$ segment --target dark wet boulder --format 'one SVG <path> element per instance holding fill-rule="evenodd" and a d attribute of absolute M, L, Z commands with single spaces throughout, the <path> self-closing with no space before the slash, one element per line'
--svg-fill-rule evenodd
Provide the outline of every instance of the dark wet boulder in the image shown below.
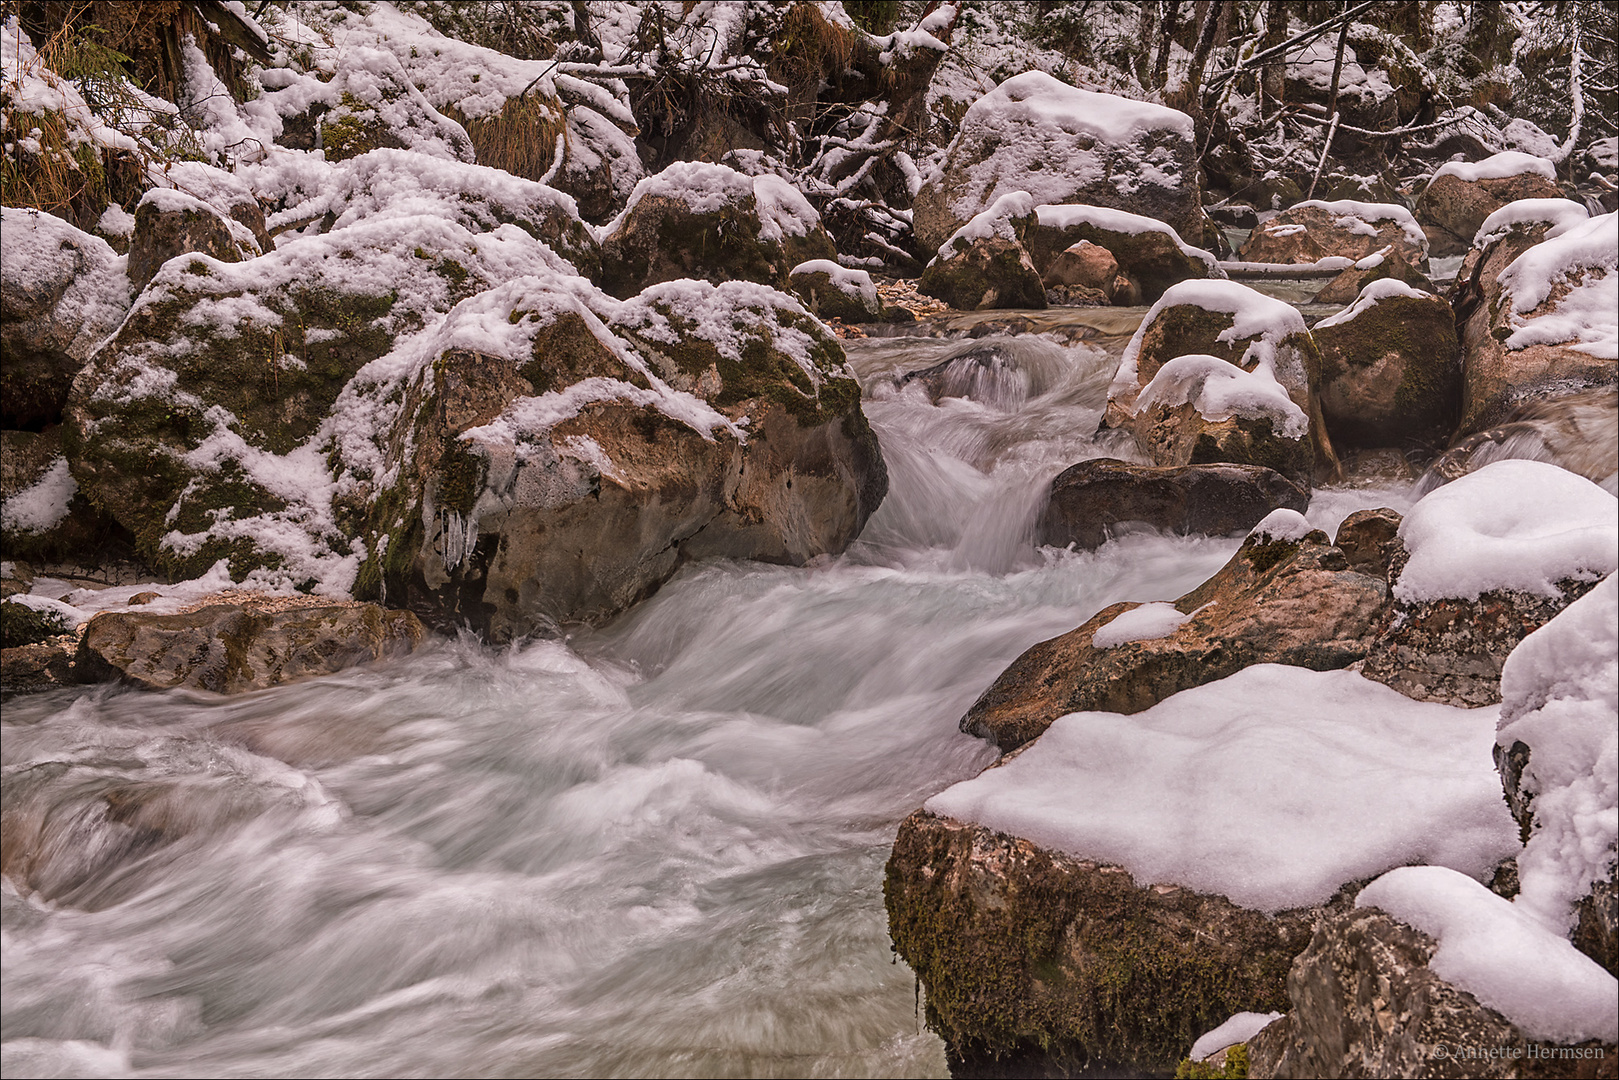
<path fill-rule="evenodd" d="M 1358 447 L 1385 446 L 1442 445 L 1448 438 L 1460 409 L 1462 367 L 1453 311 L 1443 298 L 1418 290 L 1392 277 L 1369 283 L 1349 308 L 1316 324 L 1311 333 L 1322 355 L 1322 373 L 1319 395 L 1322 412 L 1335 443 Z"/>
<path fill-rule="evenodd" d="M 1120 525 L 1140 524 L 1168 532 L 1222 536 L 1245 533 L 1272 511 L 1281 507 L 1303 512 L 1308 502 L 1308 493 L 1275 471 L 1255 466 L 1217 464 L 1170 467 L 1145 466 L 1104 458 L 1082 462 L 1066 469 L 1052 481 L 1049 502 L 1037 529 L 1037 542 L 1058 547 L 1073 545 L 1084 551 L 1097 548 L 1113 536 Z"/>
<path fill-rule="evenodd" d="M 625 210 L 607 226 L 602 242 L 602 285 L 609 293 L 625 299 L 656 283 L 688 278 L 719 284 L 728 281 L 751 281 L 786 289 L 791 268 L 814 259 L 834 260 L 837 254 L 814 209 L 800 193 L 779 177 L 768 174 L 752 178 L 722 165 L 697 162 L 678 162 L 638 183 Z"/>
<path fill-rule="evenodd" d="M 1035 645 L 1019 656 L 975 702 L 959 723 L 962 731 L 990 740 L 1005 753 L 1035 738 L 1060 716 L 1083 709 L 1135 714 L 1182 690 L 1218 680 L 1256 663 L 1282 663 L 1319 670 L 1340 669 L 1364 657 L 1388 610 L 1388 587 L 1374 559 L 1363 557 L 1353 570 L 1344 551 L 1292 514 L 1294 538 L 1255 533 L 1216 575 L 1172 604 L 1185 618 L 1167 634 L 1099 648 L 1092 642 L 1097 633 L 1122 614 L 1141 605 L 1129 603 L 1111 605 L 1071 632 Z M 1363 552 L 1374 547 L 1358 535 L 1366 526 L 1356 524 L 1340 532 L 1340 540 Z"/>
<path fill-rule="evenodd" d="M 410 654 L 424 638 L 424 628 L 413 614 L 366 603 L 321 600 L 295 601 L 268 599 L 262 601 L 218 603 L 175 615 L 119 611 L 99 613 L 87 623 L 74 658 L 76 679 L 86 682 L 118 680 L 152 691 L 182 687 L 226 694 L 240 693 L 340 671 L 355 665 Z"/>

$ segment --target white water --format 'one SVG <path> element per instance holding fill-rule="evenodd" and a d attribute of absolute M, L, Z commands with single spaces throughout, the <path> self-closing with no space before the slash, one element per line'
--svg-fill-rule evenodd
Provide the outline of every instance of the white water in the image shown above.
<path fill-rule="evenodd" d="M 944 1076 L 943 1045 L 919 1024 L 913 976 L 892 958 L 882 900 L 882 872 L 897 822 L 938 789 L 981 770 L 994 753 L 955 728 L 961 714 L 1016 654 L 1118 600 L 1173 599 L 1212 574 L 1238 541 L 1135 535 L 1086 555 L 1035 550 L 1030 539 L 1045 484 L 1069 463 L 1121 449 L 1092 439 L 1113 363 L 1101 350 L 1021 337 L 990 405 L 892 388 L 891 377 L 985 343 L 892 339 L 851 349 L 890 468 L 890 496 L 851 551 L 803 569 L 720 563 L 686 570 L 650 601 L 605 630 L 497 651 L 468 640 L 438 643 L 402 662 L 233 699 L 99 689 L 7 701 L 3 729 L 7 837 L 42 834 L 47 858 L 22 877 L 56 899 L 3 886 L 3 1050 L 6 1075 Z M 1352 491 L 1319 498 L 1311 518 L 1329 528 L 1357 505 L 1406 505 L 1400 491 Z"/>

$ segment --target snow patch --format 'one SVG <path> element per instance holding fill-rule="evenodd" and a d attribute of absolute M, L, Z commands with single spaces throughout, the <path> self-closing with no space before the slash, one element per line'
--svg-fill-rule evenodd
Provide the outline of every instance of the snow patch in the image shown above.
<path fill-rule="evenodd" d="M 1375 306 L 1379 301 L 1401 297 L 1434 299 L 1432 294 L 1415 288 L 1395 278 L 1383 278 L 1371 282 L 1364 287 L 1353 303 L 1341 311 L 1318 322 L 1315 328 L 1319 329 L 1347 323 Z"/>
<path fill-rule="evenodd" d="M 1555 182 L 1556 172 L 1554 163 L 1546 158 L 1513 150 L 1495 154 L 1476 163 L 1462 162 L 1447 162 L 1436 170 L 1429 182 L 1429 186 L 1443 176 L 1454 176 L 1461 180 L 1471 182 L 1489 179 L 1502 179 L 1526 173 L 1533 173 Z"/>
<path fill-rule="evenodd" d="M 1153 602 L 1125 611 L 1097 630 L 1091 640 L 1094 648 L 1109 649 L 1129 642 L 1160 639 L 1170 636 L 1191 616 L 1179 611 L 1168 602 Z"/>

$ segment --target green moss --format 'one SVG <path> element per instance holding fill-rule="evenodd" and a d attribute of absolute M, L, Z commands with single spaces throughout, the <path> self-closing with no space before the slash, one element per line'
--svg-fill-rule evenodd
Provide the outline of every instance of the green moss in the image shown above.
<path fill-rule="evenodd" d="M 1176 1080 L 1245 1080 L 1248 1076 L 1248 1058 L 1246 1045 L 1236 1045 L 1227 1051 L 1224 1063 L 1217 1068 L 1201 1062 L 1194 1062 L 1188 1058 L 1181 1061 L 1176 1069 L 1175 1076 Z"/>
<path fill-rule="evenodd" d="M 442 452 L 433 473 L 437 480 L 435 499 L 440 506 L 464 515 L 470 513 L 484 489 L 488 460 L 460 440 L 450 439 Z"/>
<path fill-rule="evenodd" d="M 63 616 L 54 612 L 37 611 L 19 602 L 7 601 L 0 604 L 0 646 L 8 648 L 38 643 L 52 637 L 71 632 L 73 628 Z"/>

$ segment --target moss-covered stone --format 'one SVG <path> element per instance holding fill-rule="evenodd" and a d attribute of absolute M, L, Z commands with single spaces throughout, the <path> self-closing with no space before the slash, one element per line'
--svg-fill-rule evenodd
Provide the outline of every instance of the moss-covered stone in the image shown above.
<path fill-rule="evenodd" d="M 1439 296 L 1388 296 L 1344 322 L 1318 328 L 1313 334 L 1323 356 L 1320 402 L 1333 439 L 1354 446 L 1437 446 L 1446 441 L 1459 415 L 1462 380 L 1461 352 L 1451 306 Z"/>
<path fill-rule="evenodd" d="M 0 647 L 10 648 L 41 643 L 53 637 L 71 632 L 73 627 L 63 616 L 54 612 L 37 610 L 15 601 L 0 602 Z"/>
<path fill-rule="evenodd" d="M 1039 1056 L 1067 1066 L 1171 1071 L 1197 1037 L 1238 1011 L 1271 1011 L 1286 1008 L 1285 977 L 1293 957 L 1307 945 L 1317 908 L 1268 915 L 1166 883 L 1137 883 L 1121 868 L 1063 855 L 1001 833 L 919 811 L 902 822 L 886 872 L 884 890 L 893 944 L 926 989 L 927 1021 L 959 1062 L 984 1064 L 1007 1057 Z"/>
<path fill-rule="evenodd" d="M 942 300 L 957 310 L 975 310 L 1017 308 L 1044 309 L 1047 305 L 1045 289 L 1027 251 L 1015 240 L 989 238 L 969 242 L 958 239 L 956 252 L 948 258 L 936 258 L 924 271 L 917 286 L 919 292 Z"/>

